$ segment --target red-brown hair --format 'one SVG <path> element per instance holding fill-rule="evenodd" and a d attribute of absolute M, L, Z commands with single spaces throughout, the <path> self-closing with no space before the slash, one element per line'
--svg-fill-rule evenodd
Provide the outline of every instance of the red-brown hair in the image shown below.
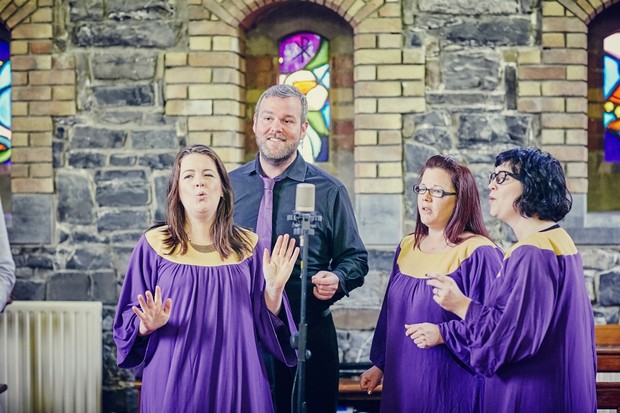
<path fill-rule="evenodd" d="M 428 159 L 420 171 L 420 180 L 426 170 L 434 168 L 441 169 L 448 173 L 457 194 L 455 208 L 444 230 L 444 235 L 447 241 L 453 245 L 458 245 L 468 237 L 463 237 L 464 231 L 489 238 L 484 222 L 478 190 L 473 174 L 467 167 L 446 156 L 440 155 L 434 155 Z M 415 238 L 414 248 L 419 247 L 420 243 L 428 234 L 428 227 L 423 224 L 418 210 L 416 218 L 416 223 L 414 232 Z"/>

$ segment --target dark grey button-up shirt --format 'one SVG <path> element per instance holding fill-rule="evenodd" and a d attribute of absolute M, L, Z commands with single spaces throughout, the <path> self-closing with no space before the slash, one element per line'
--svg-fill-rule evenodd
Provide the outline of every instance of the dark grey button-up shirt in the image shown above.
<path fill-rule="evenodd" d="M 340 288 L 331 300 L 325 301 L 316 299 L 312 293 L 312 285 L 308 280 L 307 301 L 307 314 L 309 323 L 327 313 L 330 305 L 355 288 L 361 286 L 368 271 L 367 252 L 358 232 L 352 204 L 344 185 L 334 177 L 317 167 L 306 163 L 298 151 L 295 161 L 277 178 L 273 193 L 272 238 L 270 248 L 274 244 L 277 236 L 287 233 L 294 237 L 292 221 L 287 220 L 287 215 L 292 214 L 295 208 L 296 187 L 299 182 L 315 184 L 316 213 L 322 216 L 322 221 L 316 223 L 315 234 L 309 236 L 308 251 L 308 278 L 322 270 L 332 271 L 340 278 Z M 259 173 L 260 168 L 257 154 L 256 159 L 231 172 L 230 176 L 234 191 L 234 223 L 255 231 L 259 207 L 263 193 L 263 182 Z M 299 322 L 300 289 L 301 285 L 300 273 L 301 254 L 285 289 L 292 308 L 295 321 Z"/>

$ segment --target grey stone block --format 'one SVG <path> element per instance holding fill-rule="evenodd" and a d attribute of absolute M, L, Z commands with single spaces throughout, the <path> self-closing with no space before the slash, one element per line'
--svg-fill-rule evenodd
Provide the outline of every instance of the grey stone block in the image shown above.
<path fill-rule="evenodd" d="M 494 16 L 475 19 L 471 18 L 464 19 L 458 24 L 447 26 L 443 31 L 447 39 L 455 43 L 472 46 L 526 46 L 531 45 L 532 41 L 531 35 L 532 31 L 531 23 L 531 19 L 525 16 L 523 17 Z"/>
<path fill-rule="evenodd" d="M 93 94 L 95 99 L 99 105 L 104 107 L 115 106 L 135 106 L 139 107 L 146 106 L 152 106 L 155 102 L 155 93 L 152 85 L 144 85 L 118 86 L 96 86 L 92 88 Z"/>
<path fill-rule="evenodd" d="M 152 48 L 167 48 L 174 47 L 178 41 L 177 36 L 177 24 L 173 22 L 155 21 L 145 21 L 141 22 L 126 22 L 120 25 L 116 22 L 112 22 L 81 24 L 75 27 L 72 32 L 73 43 L 79 47 L 111 47 L 118 46 Z"/>
<path fill-rule="evenodd" d="M 71 151 L 68 155 L 68 165 L 74 168 L 81 169 L 90 169 L 104 166 L 106 163 L 106 155 L 99 153 L 76 151 Z"/>
<path fill-rule="evenodd" d="M 103 181 L 97 183 L 96 196 L 96 201 L 99 206 L 145 206 L 149 203 L 150 195 L 150 186 L 146 180 L 114 180 L 112 181 Z"/>
<path fill-rule="evenodd" d="M 11 224 L 8 228 L 9 240 L 11 244 L 50 244 L 53 239 L 53 203 L 51 195 L 37 194 L 13 194 L 12 199 L 12 215 Z"/>
<path fill-rule="evenodd" d="M 17 300 L 35 300 L 39 301 L 45 299 L 45 282 L 39 281 L 23 280 L 18 277 L 12 292 L 12 296 Z"/>
<path fill-rule="evenodd" d="M 91 300 L 90 292 L 91 282 L 89 275 L 82 272 L 57 272 L 48 279 L 47 288 L 46 299 L 51 300 L 87 301 Z"/>
<path fill-rule="evenodd" d="M 103 80 L 149 80 L 153 79 L 155 74 L 156 58 L 155 54 L 134 53 L 122 54 L 116 53 L 98 53 L 93 58 L 92 70 L 95 78 Z"/>
<path fill-rule="evenodd" d="M 92 287 L 92 298 L 97 301 L 101 301 L 104 303 L 114 305 L 118 302 L 119 291 L 114 272 L 110 271 L 100 272 L 92 274 L 92 278 L 93 282 Z"/>
<path fill-rule="evenodd" d="M 94 245 L 85 245 L 83 246 L 77 246 L 68 260 L 66 266 L 67 269 L 89 270 L 94 270 L 107 269 L 111 267 L 111 256 L 109 250 L 106 246 Z"/>
<path fill-rule="evenodd" d="M 467 148 L 477 143 L 508 144 L 522 146 L 526 144 L 532 131 L 532 120 L 531 116 L 525 115 L 504 115 L 484 114 L 480 115 L 469 114 L 458 116 L 458 144 L 459 148 Z"/>
<path fill-rule="evenodd" d="M 58 217 L 60 221 L 73 224 L 88 224 L 92 223 L 95 215 L 94 208 L 95 206 L 92 193 L 90 189 L 92 184 L 87 176 L 74 173 L 59 171 L 56 178 L 58 210 Z"/>
<path fill-rule="evenodd" d="M 499 82 L 500 62 L 501 58 L 498 52 L 481 52 L 469 50 L 455 52 L 447 52 L 443 54 L 441 61 L 442 78 L 446 88 L 450 90 L 479 90 L 492 91 L 497 89 Z"/>
<path fill-rule="evenodd" d="M 131 134 L 132 147 L 135 149 L 177 149 L 179 145 L 175 129 L 156 129 L 154 130 L 148 130 L 132 131 Z"/>
<path fill-rule="evenodd" d="M 163 153 L 157 154 L 145 154 L 139 157 L 138 164 L 141 166 L 149 167 L 153 169 L 162 170 L 170 170 L 174 164 L 175 159 L 176 155 L 176 150 L 174 153 L 170 152 Z"/>
<path fill-rule="evenodd" d="M 105 128 L 86 126 L 76 126 L 73 131 L 73 136 L 71 140 L 71 149 L 96 148 L 118 148 L 123 146 L 126 138 L 126 131 Z"/>
<path fill-rule="evenodd" d="M 615 306 L 620 305 L 620 270 L 610 270 L 599 274 L 599 304 L 603 306 Z"/>
<path fill-rule="evenodd" d="M 119 209 L 108 209 L 101 211 L 97 221 L 97 227 L 99 231 L 110 231 L 134 229 L 146 229 L 147 226 L 150 219 L 148 212 L 143 210 L 132 210 L 117 208 Z"/>
<path fill-rule="evenodd" d="M 356 216 L 358 221 L 359 231 L 363 241 L 367 245 L 394 245 L 401 239 L 402 231 L 402 195 L 394 194 L 357 194 L 355 199 L 356 207 Z"/>

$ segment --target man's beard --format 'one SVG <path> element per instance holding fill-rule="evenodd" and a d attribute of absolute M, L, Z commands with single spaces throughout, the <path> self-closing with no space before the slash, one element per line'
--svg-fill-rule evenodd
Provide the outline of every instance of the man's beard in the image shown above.
<path fill-rule="evenodd" d="M 266 138 L 264 142 L 258 145 L 262 158 L 269 162 L 271 164 L 275 166 L 281 165 L 285 163 L 292 158 L 296 154 L 299 143 L 297 145 L 291 144 L 287 144 L 282 150 L 275 154 L 268 146 L 268 138 Z"/>

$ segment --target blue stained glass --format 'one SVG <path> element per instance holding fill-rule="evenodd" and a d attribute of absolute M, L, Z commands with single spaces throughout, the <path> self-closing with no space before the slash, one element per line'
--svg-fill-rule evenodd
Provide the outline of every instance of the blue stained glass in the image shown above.
<path fill-rule="evenodd" d="M 604 57 L 604 77 L 603 75 L 604 83 L 603 87 L 604 91 L 604 96 L 606 99 L 610 95 L 617 85 L 620 80 L 620 69 L 618 63 L 619 62 L 610 56 L 606 55 Z"/>
<path fill-rule="evenodd" d="M 318 81 L 324 86 L 329 89 L 330 87 L 331 82 L 331 78 L 328 64 L 325 64 L 314 69 L 313 72 Z"/>
<path fill-rule="evenodd" d="M 327 128 L 329 129 L 331 127 L 330 123 L 331 117 L 331 107 L 329 101 L 326 103 L 321 110 L 322 115 Z"/>
<path fill-rule="evenodd" d="M 10 43 L 7 41 L 0 41 L 0 164 L 10 165 L 11 149 L 11 140 L 12 136 L 11 127 L 11 74 L 10 51 Z"/>
<path fill-rule="evenodd" d="M 603 119 L 604 127 L 607 128 L 610 122 L 611 122 L 616 119 L 615 115 L 612 113 L 603 113 Z"/>
<path fill-rule="evenodd" d="M 11 129 L 11 90 L 10 86 L 11 80 L 11 66 L 10 62 L 5 62 L 0 68 L 0 125 L 8 129 Z"/>

